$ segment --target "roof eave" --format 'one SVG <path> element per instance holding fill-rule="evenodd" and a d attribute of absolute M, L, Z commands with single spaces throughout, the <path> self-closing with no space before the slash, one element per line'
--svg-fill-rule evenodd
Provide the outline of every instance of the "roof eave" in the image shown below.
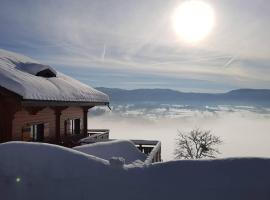
<path fill-rule="evenodd" d="M 22 103 L 22 106 L 26 107 L 45 106 L 92 106 L 90 107 L 97 106 L 108 106 L 109 104 L 109 102 L 95 102 L 77 101 L 52 101 L 34 100 L 24 100 L 20 103 Z"/>

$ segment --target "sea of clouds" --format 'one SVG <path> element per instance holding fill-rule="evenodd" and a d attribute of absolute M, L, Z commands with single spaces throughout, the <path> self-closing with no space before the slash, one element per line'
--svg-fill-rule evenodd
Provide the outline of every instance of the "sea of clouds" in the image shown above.
<path fill-rule="evenodd" d="M 90 110 L 89 115 L 89 128 L 106 128 L 110 129 L 110 138 L 133 139 L 156 139 L 162 141 L 162 156 L 164 160 L 170 160 L 174 158 L 175 141 L 178 131 L 186 132 L 196 128 L 207 130 L 211 130 L 212 133 L 222 138 L 223 143 L 220 147 L 221 154 L 218 157 L 240 157 L 244 156 L 253 157 L 270 157 L 270 108 L 249 106 L 215 105 L 195 106 L 171 104 L 147 105 L 124 104 L 122 105 L 112 105 L 110 110 L 105 107 L 100 107 Z"/>

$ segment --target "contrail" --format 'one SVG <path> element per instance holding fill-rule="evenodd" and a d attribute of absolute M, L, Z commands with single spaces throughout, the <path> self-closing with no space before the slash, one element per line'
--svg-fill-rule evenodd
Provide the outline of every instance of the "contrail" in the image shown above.
<path fill-rule="evenodd" d="M 233 61 L 234 63 L 235 57 L 236 56 L 232 56 L 224 65 L 224 67 L 228 67 Z"/>
<path fill-rule="evenodd" d="M 102 55 L 102 58 L 101 56 L 102 61 L 104 61 L 106 53 L 106 45 L 104 44 Z"/>
<path fill-rule="evenodd" d="M 227 66 L 232 63 L 235 59 L 235 57 L 230 57 L 230 58 L 222 56 L 216 56 L 212 57 L 203 57 L 195 59 L 189 58 L 191 59 L 180 61 L 176 61 L 166 62 L 162 62 L 151 64 L 151 66 L 165 65 L 170 64 L 182 64 L 195 62 L 212 61 L 219 59 L 223 59 L 228 58 L 229 60 L 222 66 Z"/>

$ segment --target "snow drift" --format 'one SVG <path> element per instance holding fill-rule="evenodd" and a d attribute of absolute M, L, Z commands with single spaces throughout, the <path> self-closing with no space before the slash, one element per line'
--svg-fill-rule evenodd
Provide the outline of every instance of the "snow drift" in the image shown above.
<path fill-rule="evenodd" d="M 137 160 L 144 162 L 146 158 L 146 155 L 140 151 L 139 150 L 131 141 L 125 140 L 114 140 L 112 141 L 102 142 L 74 147 L 73 149 L 77 150 L 81 152 L 101 158 L 106 160 L 110 160 L 113 157 L 120 157 L 124 158 L 126 164 L 129 164 Z"/>
<path fill-rule="evenodd" d="M 175 161 L 146 165 L 126 165 L 121 168 L 116 168 L 106 161 L 74 150 L 53 145 L 32 143 L 14 142 L 0 144 L 0 177 L 1 199 L 9 200 L 20 199 L 30 200 L 43 199 L 63 199 L 67 200 L 72 199 L 127 199 L 132 200 L 145 199 L 182 199 L 187 200 L 194 199 L 232 200 L 249 199 L 270 200 L 270 159 L 258 158 L 242 158 L 215 160 L 185 161 Z"/>

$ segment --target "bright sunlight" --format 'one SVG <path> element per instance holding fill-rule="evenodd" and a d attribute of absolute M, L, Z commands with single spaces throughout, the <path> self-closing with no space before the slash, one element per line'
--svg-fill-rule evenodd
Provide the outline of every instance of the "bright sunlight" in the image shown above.
<path fill-rule="evenodd" d="M 184 41 L 190 43 L 195 43 L 202 40 L 203 39 L 210 33 L 214 25 L 214 11 L 212 7 L 208 4 L 202 1 L 196 0 L 189 0 L 191 1 L 186 1 L 180 4 L 180 6 L 176 8 L 174 13 L 173 16 L 173 27 L 176 32 L 181 38 Z"/>

